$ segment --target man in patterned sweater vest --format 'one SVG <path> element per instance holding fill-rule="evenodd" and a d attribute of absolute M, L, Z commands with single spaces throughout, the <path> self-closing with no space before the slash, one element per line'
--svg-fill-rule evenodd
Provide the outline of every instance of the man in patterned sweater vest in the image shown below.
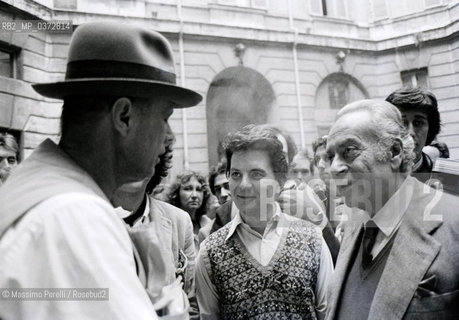
<path fill-rule="evenodd" d="M 333 270 L 332 258 L 319 228 L 310 223 L 284 214 L 275 200 L 283 184 L 286 180 L 288 168 L 286 156 L 282 151 L 282 144 L 277 137 L 262 127 L 250 125 L 237 132 L 228 136 L 224 145 L 228 164 L 227 171 L 231 193 L 238 212 L 233 220 L 219 230 L 209 236 L 201 245 L 196 268 L 196 291 L 202 319 L 313 319 L 322 318 L 326 307 L 325 291 Z"/>

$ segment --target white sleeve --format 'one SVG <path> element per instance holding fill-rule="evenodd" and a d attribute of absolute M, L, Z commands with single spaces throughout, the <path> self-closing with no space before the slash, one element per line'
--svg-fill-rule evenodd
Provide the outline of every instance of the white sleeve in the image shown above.
<path fill-rule="evenodd" d="M 210 264 L 205 247 L 207 240 L 205 240 L 201 245 L 198 256 L 196 267 L 196 292 L 200 315 L 202 320 L 219 319 L 219 312 L 218 295 L 215 287 L 210 278 L 209 274 Z"/>
<path fill-rule="evenodd" d="M 328 247 L 326 241 L 322 238 L 320 258 L 320 265 L 317 282 L 316 291 L 316 309 L 319 320 L 324 318 L 327 306 L 327 297 L 326 295 L 328 286 L 330 285 L 331 280 L 334 270 L 332 257 Z"/>
<path fill-rule="evenodd" d="M 10 229 L 2 241 L 1 253 L 7 252 L 1 259 L 1 265 L 11 269 L 16 266 L 14 270 L 5 271 L 0 280 L 1 287 L 38 288 L 94 288 L 96 293 L 102 288 L 108 288 L 107 299 L 103 301 L 85 300 L 78 300 L 72 290 L 64 301 L 50 299 L 31 303 L 12 301 L 7 306 L 7 310 L 0 311 L 0 317 L 4 319 L 24 318 L 31 319 L 158 319 L 144 288 L 137 276 L 131 241 L 122 222 L 116 215 L 110 204 L 95 196 L 74 193 L 56 196 L 42 203 L 24 216 L 17 225 Z"/>

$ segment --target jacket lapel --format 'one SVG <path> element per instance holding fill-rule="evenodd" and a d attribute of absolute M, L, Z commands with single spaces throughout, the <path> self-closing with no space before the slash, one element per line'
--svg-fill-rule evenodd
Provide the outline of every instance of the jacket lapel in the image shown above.
<path fill-rule="evenodd" d="M 358 245 L 358 238 L 363 226 L 363 217 L 352 214 L 349 220 L 350 220 L 345 226 L 345 232 L 343 240 L 336 264 L 336 268 L 330 285 L 327 292 L 328 300 L 328 310 L 326 318 L 329 319 L 334 319 L 342 288 L 348 272 L 354 250 Z"/>
<path fill-rule="evenodd" d="M 161 244 L 161 249 L 164 253 L 168 255 L 172 254 L 174 261 L 170 261 L 174 264 L 178 256 L 178 252 L 172 248 L 172 221 L 169 217 L 164 207 L 159 205 L 159 201 L 150 196 L 150 215 L 151 221 L 154 221 L 154 229 L 155 229 Z"/>
<path fill-rule="evenodd" d="M 417 183 L 412 200 L 409 206 L 394 240 L 393 246 L 389 255 L 386 265 L 379 282 L 369 314 L 369 319 L 401 319 L 405 313 L 419 284 L 438 253 L 441 246 L 429 233 L 440 225 L 442 221 L 424 221 L 424 211 L 432 198 L 432 191 L 427 196 L 423 189 L 423 184 Z"/>
<path fill-rule="evenodd" d="M 158 235 L 165 251 L 170 252 L 172 251 L 171 245 L 172 229 L 172 222 L 164 208 L 158 204 L 157 200 L 151 197 L 150 198 L 150 213 L 151 221 L 154 221 Z"/>

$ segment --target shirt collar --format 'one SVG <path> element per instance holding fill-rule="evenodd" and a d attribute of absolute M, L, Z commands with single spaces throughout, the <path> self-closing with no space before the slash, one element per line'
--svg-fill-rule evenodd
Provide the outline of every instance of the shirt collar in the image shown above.
<path fill-rule="evenodd" d="M 148 196 L 146 196 L 146 202 L 145 206 L 144 211 L 141 217 L 137 218 L 137 220 L 132 224 L 132 228 L 133 227 L 140 223 L 144 221 L 147 216 L 149 215 L 150 211 L 150 200 Z M 128 217 L 134 213 L 131 211 L 126 210 L 120 206 L 116 208 L 115 207 L 115 211 L 120 218 L 123 219 L 127 218 Z"/>
<path fill-rule="evenodd" d="M 234 200 L 233 202 L 232 200 L 231 209 L 231 220 L 234 219 L 234 218 L 239 211 L 239 210 L 235 204 Z"/>
<path fill-rule="evenodd" d="M 212 223 L 212 219 L 211 219 L 206 215 L 202 215 L 200 219 L 200 224 L 201 228 L 210 223 L 211 221 Z"/>
<path fill-rule="evenodd" d="M 235 205 L 232 209 L 232 214 L 234 213 L 235 215 L 233 219 L 231 220 L 230 224 L 229 231 L 225 239 L 226 242 L 235 232 L 239 225 L 240 225 L 244 224 L 248 226 L 243 220 L 239 210 Z M 275 211 L 273 216 L 269 222 L 268 223 L 268 227 L 271 221 L 271 223 L 279 222 L 276 228 L 275 227 L 276 231 L 280 236 L 281 232 L 281 231 L 279 227 L 283 226 L 285 223 L 285 219 L 284 214 L 281 210 L 279 205 L 276 201 L 275 204 Z"/>
<path fill-rule="evenodd" d="M 412 198 L 414 185 L 411 177 L 407 177 L 398 189 L 386 203 L 375 215 L 372 219 L 379 229 L 388 237 L 395 231 L 406 211 Z"/>
<path fill-rule="evenodd" d="M 115 208 L 114 207 L 115 212 L 119 218 L 123 219 L 126 218 L 132 214 L 132 212 L 127 210 L 126 210 L 120 206 L 119 206 Z"/>
<path fill-rule="evenodd" d="M 137 221 L 136 222 L 134 225 L 138 223 L 138 221 L 142 221 L 149 215 L 150 211 L 150 199 L 148 195 L 146 195 L 146 203 L 144 211 L 141 218 Z"/>

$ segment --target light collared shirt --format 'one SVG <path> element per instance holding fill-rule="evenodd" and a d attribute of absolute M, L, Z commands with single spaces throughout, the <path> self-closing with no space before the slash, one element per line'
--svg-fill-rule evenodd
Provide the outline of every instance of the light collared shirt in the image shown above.
<path fill-rule="evenodd" d="M 150 222 L 150 216 L 149 218 L 150 208 L 150 200 L 148 196 L 146 198 L 146 202 L 145 206 L 144 211 L 141 217 L 138 217 L 134 223 L 133 222 L 132 228 L 142 224 L 145 224 Z M 124 219 L 130 216 L 133 212 L 125 209 L 120 206 L 115 208 L 115 210 L 120 219 Z"/>
<path fill-rule="evenodd" d="M 403 217 L 407 210 L 413 194 L 414 182 L 413 178 L 407 177 L 401 185 L 400 187 L 385 204 L 375 215 L 372 219 L 378 228 L 378 232 L 376 238 L 375 243 L 371 251 L 372 256 L 375 257 L 381 252 L 393 237 L 400 226 Z"/>
<path fill-rule="evenodd" d="M 263 234 L 261 235 L 244 222 L 240 214 L 239 210 L 236 209 L 235 216 L 230 223 L 230 228 L 226 240 L 236 235 L 247 249 L 251 256 L 264 266 L 268 265 L 272 258 L 280 243 L 283 232 L 288 232 L 286 226 L 289 221 L 299 221 L 299 219 L 285 214 L 280 210 L 279 206 L 276 202 L 276 209 L 274 215 L 268 222 Z M 196 270 L 196 285 L 198 302 L 202 319 L 217 319 L 219 312 L 218 296 L 215 285 L 211 281 L 205 264 L 206 254 L 205 244 L 202 244 L 199 252 Z M 325 241 L 321 235 L 320 269 L 319 270 L 315 294 L 316 298 L 316 307 L 319 317 L 323 317 L 327 306 L 326 295 L 326 290 L 333 274 L 333 264 L 331 254 Z M 316 227 L 318 233 L 321 234 L 320 228 Z"/>
<path fill-rule="evenodd" d="M 51 294 L 65 287 L 66 299 L 45 298 L 39 301 L 26 301 L 19 299 L 0 299 L 0 318 L 5 320 L 14 319 L 94 319 L 98 318 L 117 319 L 157 319 L 154 308 L 141 282 L 137 276 L 132 244 L 124 224 L 117 216 L 112 206 L 107 200 L 93 179 L 73 162 L 57 145 L 48 140 L 38 147 L 31 156 L 20 165 L 7 182 L 12 187 L 0 190 L 0 211 L 4 217 L 9 211 L 4 211 L 7 206 L 12 210 L 43 192 L 43 187 L 54 186 L 56 193 L 29 208 L 27 212 L 6 229 L 0 240 L 0 288 L 30 288 L 43 288 L 42 295 L 47 288 Z M 87 192 L 70 192 L 58 193 L 69 179 Z M 79 288 L 95 288 L 79 290 L 83 299 L 77 295 Z M 88 296 L 98 294 L 99 301 Z M 11 205 L 16 199 L 16 205 Z M 85 293 L 88 299 L 84 299 Z"/>
<path fill-rule="evenodd" d="M 285 218 L 281 219 L 282 212 L 278 206 L 273 216 L 268 222 L 263 235 L 261 235 L 244 222 L 237 207 L 236 207 L 234 219 L 233 217 L 229 231 L 225 241 L 229 240 L 236 232 L 239 238 L 249 252 L 262 266 L 266 266 L 270 261 L 274 254 L 280 242 L 283 231 L 287 222 Z"/>

